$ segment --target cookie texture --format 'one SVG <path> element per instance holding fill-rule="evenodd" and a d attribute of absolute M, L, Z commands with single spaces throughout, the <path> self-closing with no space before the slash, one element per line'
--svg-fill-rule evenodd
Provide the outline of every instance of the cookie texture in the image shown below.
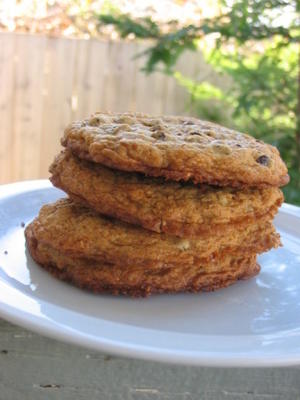
<path fill-rule="evenodd" d="M 49 246 L 58 252 L 77 258 L 82 258 L 120 265 L 136 265 L 145 267 L 183 265 L 200 265 L 205 260 L 212 260 L 228 254 L 235 255 L 260 253 L 280 245 L 279 236 L 270 222 L 261 220 L 258 224 L 236 227 L 224 234 L 220 233 L 213 236 L 208 234 L 200 237 L 187 239 L 156 233 L 115 220 L 105 218 L 91 210 L 73 202 L 69 199 L 62 199 L 53 204 L 43 206 L 39 215 L 28 227 L 34 234 L 39 243 Z"/>
<path fill-rule="evenodd" d="M 276 148 L 260 141 L 250 136 L 212 123 L 189 117 L 174 117 L 170 116 L 158 117 L 136 113 L 96 113 L 90 118 L 74 122 L 66 128 L 62 142 L 64 146 L 69 148 L 80 158 L 85 159 L 120 170 L 141 172 L 153 176 L 161 176 L 175 181 L 184 180 L 190 180 L 196 183 L 207 183 L 213 185 L 237 187 L 249 186 L 262 187 L 269 185 L 276 186 L 285 185 L 289 180 L 287 169 Z"/>
<path fill-rule="evenodd" d="M 84 289 L 99 293 L 107 293 L 115 295 L 128 295 L 133 297 L 148 296 L 155 293 L 166 293 L 212 291 L 228 286 L 241 279 L 247 279 L 254 276 L 259 272 L 260 268 L 256 261 L 256 256 L 253 254 L 246 257 L 229 255 L 210 261 L 204 261 L 199 265 L 189 265 L 181 264 L 170 266 L 159 264 L 155 264 L 147 268 L 143 266 L 134 264 L 128 265 L 107 263 L 94 259 L 76 256 L 61 252 L 39 240 L 32 224 L 26 230 L 26 237 L 28 248 L 34 260 L 55 277 Z"/>
<path fill-rule="evenodd" d="M 114 217 L 126 222 L 141 226 L 152 231 L 183 237 L 189 237 L 198 236 L 203 233 L 209 233 L 215 235 L 217 231 L 225 232 L 237 225 L 254 223 L 266 214 L 271 219 L 276 213 L 283 200 L 283 196 L 281 190 L 275 187 L 257 188 L 245 188 L 215 187 L 203 184 L 197 185 L 167 181 L 162 178 L 145 177 L 138 173 L 131 173 L 109 169 L 99 164 L 82 160 L 73 155 L 71 151 L 67 150 L 58 155 L 50 167 L 51 176 L 50 180 L 57 187 L 68 193 L 70 197 L 90 207 L 103 214 Z"/>

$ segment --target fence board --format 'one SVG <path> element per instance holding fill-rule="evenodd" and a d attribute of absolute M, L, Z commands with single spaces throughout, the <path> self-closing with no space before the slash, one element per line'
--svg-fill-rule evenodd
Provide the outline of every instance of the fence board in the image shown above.
<path fill-rule="evenodd" d="M 139 42 L 109 42 L 97 40 L 81 40 L 9 33 L 0 33 L 0 183 L 48 176 L 48 168 L 54 156 L 61 149 L 60 141 L 64 128 L 71 120 L 84 117 L 98 110 L 124 111 L 128 110 L 159 114 L 188 114 L 187 105 L 189 97 L 185 89 L 179 86 L 174 78 L 158 72 L 147 76 L 141 71 L 145 58 L 133 59 L 136 54 L 145 50 L 146 44 Z M 186 52 L 180 59 L 176 68 L 191 79 L 208 77 L 213 82 L 219 79 L 205 63 L 202 56 L 198 53 Z"/>
<path fill-rule="evenodd" d="M 0 36 L 0 83 L 0 119 L 1 123 L 0 130 L 0 182 L 9 182 L 12 178 L 12 162 L 11 153 L 13 137 L 14 103 L 14 96 L 15 92 L 14 87 L 14 61 L 15 37 L 12 37 L 8 34 L 4 34 Z"/>
<path fill-rule="evenodd" d="M 12 169 L 12 180 L 24 180 L 30 177 L 35 178 L 39 175 L 39 162 L 40 158 L 39 145 L 41 138 L 42 103 L 40 100 L 40 95 L 42 84 L 42 76 L 44 57 L 43 57 L 45 38 L 32 37 L 28 42 L 26 36 L 17 36 L 15 43 L 14 84 L 13 126 L 12 133 L 13 144 L 12 145 L 13 162 Z"/>
<path fill-rule="evenodd" d="M 48 177 L 48 168 L 53 159 L 54 155 L 60 151 L 60 141 L 64 128 L 72 119 L 72 92 L 74 75 L 76 46 L 77 40 L 57 39 L 48 38 L 45 55 L 44 73 L 43 104 L 41 139 L 40 151 L 42 155 L 40 165 L 40 177 Z"/>
<path fill-rule="evenodd" d="M 74 63 L 74 75 L 73 84 L 71 90 L 71 96 L 72 100 L 71 105 L 71 120 L 81 118 L 88 114 L 89 114 L 89 110 L 88 101 L 91 88 L 87 86 L 86 82 L 86 78 L 89 74 L 89 69 L 90 45 L 89 41 L 81 40 L 76 42 L 75 56 Z"/>
<path fill-rule="evenodd" d="M 115 57 L 115 62 L 114 66 L 115 70 L 115 93 L 121 93 L 117 96 L 113 96 L 110 107 L 115 109 L 119 111 L 136 110 L 135 93 L 136 95 L 136 76 L 139 72 L 137 68 L 137 63 L 134 57 L 136 53 L 136 47 L 133 42 L 128 44 L 125 46 L 120 42 Z"/>

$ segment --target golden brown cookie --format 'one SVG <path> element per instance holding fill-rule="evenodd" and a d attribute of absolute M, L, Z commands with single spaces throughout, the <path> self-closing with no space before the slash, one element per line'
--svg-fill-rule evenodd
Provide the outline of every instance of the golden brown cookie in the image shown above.
<path fill-rule="evenodd" d="M 153 176 L 160 176 L 177 181 L 182 180 L 191 180 L 195 183 L 206 183 L 214 185 L 235 187 L 248 186 L 262 187 L 267 185 L 278 186 L 285 185 L 289 180 L 287 169 L 276 148 L 250 136 L 212 123 L 189 117 L 177 117 L 173 116 L 155 117 L 146 114 L 130 113 L 96 113 L 90 118 L 74 122 L 67 127 L 62 140 L 62 144 L 70 149 L 81 158 L 93 161 L 120 170 L 141 172 Z"/>
<path fill-rule="evenodd" d="M 57 278 L 73 284 L 81 288 L 90 290 L 96 293 L 108 293 L 116 295 L 123 294 L 135 297 L 146 296 L 155 293 L 165 293 L 188 292 L 211 291 L 228 286 L 240 279 L 247 279 L 257 274 L 260 268 L 256 261 L 256 255 L 240 256 L 233 256 L 229 254 L 223 257 L 204 262 L 196 266 L 181 264 L 170 266 L 155 264 L 147 268 L 143 266 L 134 264 L 128 265 L 107 263 L 94 259 L 62 253 L 42 242 L 35 236 L 36 232 L 32 223 L 26 230 L 26 238 L 28 247 L 33 259 Z"/>
<path fill-rule="evenodd" d="M 72 198 L 85 204 L 103 214 L 114 217 L 129 223 L 137 225 L 156 232 L 162 232 L 182 237 L 191 237 L 207 232 L 214 234 L 218 231 L 224 232 L 232 228 L 233 224 L 247 224 L 255 222 L 264 215 L 268 214 L 270 219 L 274 216 L 283 200 L 282 192 L 276 187 L 238 189 L 229 187 L 223 188 L 206 185 L 194 185 L 190 183 L 177 183 L 158 178 L 145 177 L 141 174 L 116 171 L 102 166 L 98 164 L 79 159 L 67 150 L 58 155 L 50 168 L 52 175 L 50 179 L 53 184 L 68 193 Z"/>
<path fill-rule="evenodd" d="M 235 227 L 224 234 L 220 233 L 213 235 L 204 234 L 197 238 L 185 239 L 156 233 L 115 220 L 111 220 L 103 217 L 93 211 L 73 202 L 69 199 L 63 199 L 52 204 L 43 206 L 38 217 L 32 222 L 26 230 L 31 229 L 39 243 L 49 246 L 60 253 L 76 258 L 86 258 L 108 263 L 123 265 L 137 265 L 151 268 L 154 264 L 160 266 L 168 266 L 181 264 L 188 265 L 197 265 L 208 259 L 213 260 L 216 256 L 230 254 L 246 254 L 260 253 L 280 244 L 279 236 L 270 222 L 259 220 L 257 224 L 251 224 L 247 226 Z"/>

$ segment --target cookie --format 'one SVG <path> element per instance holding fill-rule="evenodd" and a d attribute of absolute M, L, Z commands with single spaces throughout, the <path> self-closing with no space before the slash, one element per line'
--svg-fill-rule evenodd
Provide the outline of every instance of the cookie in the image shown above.
<path fill-rule="evenodd" d="M 279 245 L 281 241 L 271 222 L 261 220 L 251 225 L 238 227 L 234 226 L 232 230 L 214 235 L 204 235 L 200 237 L 187 239 L 156 233 L 115 220 L 108 219 L 68 199 L 63 199 L 52 204 L 43 206 L 38 217 L 25 230 L 31 229 L 39 243 L 49 246 L 59 252 L 77 258 L 85 258 L 113 264 L 126 265 L 137 265 L 146 267 L 179 265 L 199 265 L 205 260 L 212 260 L 216 257 L 238 254 L 244 255 L 263 252 Z"/>
<path fill-rule="evenodd" d="M 224 232 L 236 225 L 253 223 L 264 215 L 268 214 L 270 219 L 274 216 L 283 200 L 282 192 L 277 187 L 255 188 L 246 188 L 242 189 L 226 187 L 227 188 L 214 187 L 203 184 L 197 185 L 167 181 L 162 178 L 156 178 L 146 177 L 138 173 L 131 173 L 113 170 L 95 163 L 79 159 L 67 150 L 58 155 L 50 168 L 51 175 L 50 180 L 54 185 L 68 193 L 70 197 L 90 207 L 103 214 L 114 217 L 126 222 L 137 225 L 156 232 L 183 237 L 191 237 L 206 233 L 214 234 L 218 231 Z"/>
<path fill-rule="evenodd" d="M 95 293 L 108 293 L 116 295 L 128 295 L 133 297 L 148 296 L 155 293 L 166 293 L 212 291 L 231 285 L 240 279 L 247 279 L 257 274 L 260 268 L 256 261 L 256 255 L 240 256 L 232 256 L 228 254 L 220 259 L 204 262 L 196 266 L 181 264 L 170 266 L 155 264 L 147 268 L 140 265 L 134 265 L 112 264 L 97 260 L 59 252 L 55 249 L 39 240 L 35 235 L 35 230 L 31 224 L 26 231 L 27 244 L 33 259 L 56 278 L 73 284 L 81 288 L 89 290 Z"/>
<path fill-rule="evenodd" d="M 246 186 L 263 187 L 268 185 L 279 186 L 287 184 L 289 180 L 287 169 L 276 148 L 252 137 L 216 124 L 189 117 L 177 117 L 173 116 L 155 117 L 146 114 L 130 113 L 96 113 L 90 118 L 71 123 L 65 130 L 62 144 L 70 149 L 80 158 L 89 160 L 119 170 L 140 172 L 152 176 L 160 176 L 177 181 L 182 180 L 221 186 L 242 187 Z"/>

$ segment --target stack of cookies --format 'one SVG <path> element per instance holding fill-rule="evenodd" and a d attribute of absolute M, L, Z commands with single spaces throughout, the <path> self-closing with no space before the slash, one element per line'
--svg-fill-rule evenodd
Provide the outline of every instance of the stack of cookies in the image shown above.
<path fill-rule="evenodd" d="M 157 117 L 133 113 L 116 114 L 108 113 L 97 113 L 90 118 L 72 123 L 65 131 L 62 143 L 65 148 L 56 158 L 50 168 L 52 184 L 68 193 L 69 197 L 42 207 L 39 215 L 26 229 L 27 244 L 33 258 L 56 277 L 95 292 L 144 296 L 154 293 L 162 293 L 210 291 L 256 275 L 260 268 L 256 260 L 258 254 L 280 246 L 280 238 L 271 222 L 283 200 L 280 187 L 289 181 L 286 167 L 275 148 L 251 137 L 215 124 L 188 117 Z"/>

